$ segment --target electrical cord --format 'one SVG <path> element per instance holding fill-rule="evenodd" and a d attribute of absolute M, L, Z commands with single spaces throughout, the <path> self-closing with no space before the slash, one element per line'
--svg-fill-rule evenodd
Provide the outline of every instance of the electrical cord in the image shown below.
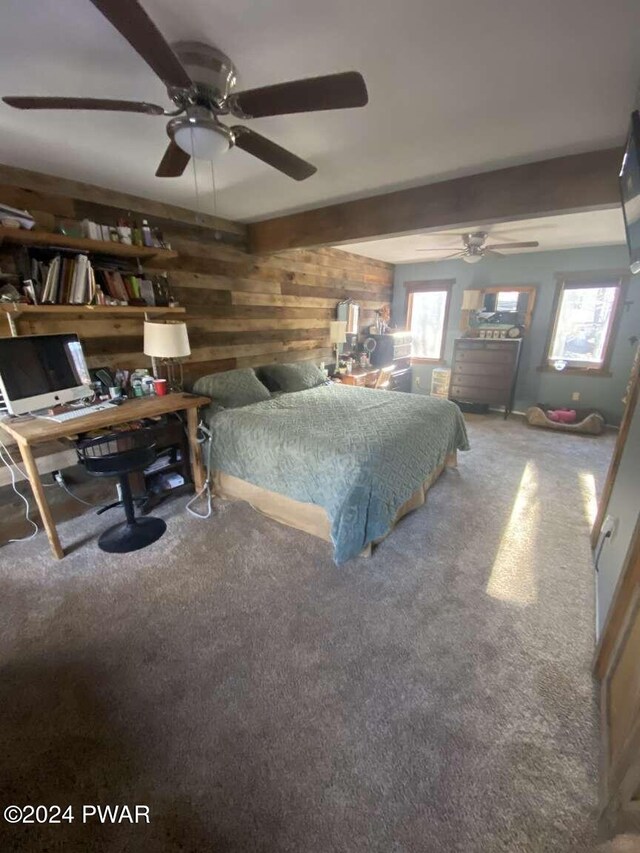
<path fill-rule="evenodd" d="M 75 500 L 84 505 L 93 508 L 99 509 L 105 507 L 106 505 L 99 504 L 95 504 L 87 501 L 77 495 L 71 491 L 64 480 L 60 474 L 59 480 L 57 477 L 55 485 L 57 485 L 71 497 Z"/>
<path fill-rule="evenodd" d="M 36 536 L 39 529 L 38 525 L 29 517 L 30 507 L 28 498 L 19 491 L 17 487 L 16 470 L 28 481 L 29 477 L 16 461 L 7 447 L 0 438 L 0 459 L 8 469 L 11 477 L 11 483 L 13 491 L 25 503 L 25 518 L 34 528 L 32 533 L 25 537 L 7 540 L 12 543 L 28 541 Z M 104 505 L 90 503 L 81 498 L 70 490 L 61 475 L 54 483 L 42 483 L 42 487 L 49 488 L 58 486 L 64 490 L 67 494 L 80 503 L 92 508 L 100 508 Z"/>
<path fill-rule="evenodd" d="M 201 420 L 197 430 L 201 433 L 202 437 L 197 439 L 199 444 L 208 443 L 206 469 L 206 476 L 205 483 L 201 490 L 187 503 L 185 508 L 189 514 L 198 519 L 205 520 L 211 517 L 212 513 L 211 469 L 212 433 Z M 203 494 L 206 494 L 206 513 L 201 513 L 191 507 Z"/>
<path fill-rule="evenodd" d="M 595 555 L 594 566 L 595 571 L 598 572 L 599 570 L 599 562 L 605 542 L 611 537 L 613 531 L 609 530 L 603 535 L 602 535 Z"/>
<path fill-rule="evenodd" d="M 0 439 L 0 459 L 6 466 L 9 470 L 12 482 L 12 488 L 15 493 L 23 502 L 25 506 L 25 519 L 33 528 L 33 532 L 25 537 L 8 539 L 10 543 L 24 542 L 33 539 L 39 531 L 38 525 L 29 517 L 30 507 L 28 499 L 18 490 L 16 483 L 16 477 L 15 468 L 17 468 L 10 453 L 2 441 Z M 5 453 L 10 461 L 5 458 Z"/>
<path fill-rule="evenodd" d="M 25 480 L 28 480 L 29 478 L 27 474 L 20 466 L 15 460 L 8 449 L 4 443 L 0 439 L 0 444 L 6 455 L 9 459 L 11 463 L 19 473 L 23 476 Z M 53 487 L 56 483 L 42 483 L 43 487 Z M 9 467 L 8 463 L 3 459 L 2 461 Z"/>

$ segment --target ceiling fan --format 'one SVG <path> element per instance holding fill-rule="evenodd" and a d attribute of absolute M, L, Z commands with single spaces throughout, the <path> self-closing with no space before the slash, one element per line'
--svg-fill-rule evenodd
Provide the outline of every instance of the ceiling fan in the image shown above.
<path fill-rule="evenodd" d="M 486 241 L 489 236 L 486 232 L 479 231 L 460 235 L 463 243 L 463 248 L 437 260 L 444 260 L 456 258 L 460 258 L 468 263 L 476 263 L 487 255 L 504 256 L 498 249 L 513 249 L 534 248 L 539 246 L 539 241 L 532 241 L 501 243 L 486 245 Z M 444 247 L 433 247 L 417 249 L 418 252 L 437 252 L 450 251 L 451 246 Z"/>
<path fill-rule="evenodd" d="M 198 42 L 179 42 L 170 46 L 137 0 L 90 0 L 93 4 L 132 46 L 166 85 L 168 95 L 176 107 L 171 111 L 152 103 L 108 99 L 53 97 L 3 97 L 4 102 L 17 109 L 46 109 L 97 110 L 171 116 L 166 128 L 170 141 L 155 175 L 159 177 L 176 177 L 183 173 L 191 157 L 210 159 L 234 146 L 241 149 L 296 180 L 304 180 L 316 172 L 316 167 L 244 125 L 226 126 L 218 119 L 230 115 L 244 120 L 268 116 L 365 106 L 369 100 L 363 76 L 354 71 L 298 80 L 236 92 L 237 71 L 231 60 L 216 47 Z"/>

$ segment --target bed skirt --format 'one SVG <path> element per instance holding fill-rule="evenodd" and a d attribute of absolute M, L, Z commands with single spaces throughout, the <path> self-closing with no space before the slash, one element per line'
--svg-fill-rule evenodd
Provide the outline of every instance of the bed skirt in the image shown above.
<path fill-rule="evenodd" d="M 279 522 L 303 531 L 331 543 L 331 523 L 324 508 L 316 504 L 304 503 L 260 487 L 218 470 L 212 472 L 215 495 L 228 500 L 244 500 L 261 513 Z M 447 458 L 443 464 L 437 468 L 399 509 L 394 520 L 394 525 L 404 516 L 425 503 L 427 492 L 446 467 L 457 467 L 457 455 L 454 451 Z M 359 556 L 370 556 L 372 545 L 382 541 L 383 537 L 366 546 Z"/>

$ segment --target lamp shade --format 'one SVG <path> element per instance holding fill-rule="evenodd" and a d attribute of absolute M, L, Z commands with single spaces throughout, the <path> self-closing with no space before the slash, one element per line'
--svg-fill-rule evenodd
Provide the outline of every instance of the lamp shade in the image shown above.
<path fill-rule="evenodd" d="M 229 138 L 215 128 L 193 124 L 185 124 L 174 131 L 173 138 L 175 143 L 184 151 L 197 159 L 217 160 L 220 155 L 229 150 Z"/>
<path fill-rule="evenodd" d="M 482 306 L 482 291 L 478 290 L 465 290 L 463 293 L 462 310 L 479 310 Z"/>
<path fill-rule="evenodd" d="M 330 342 L 333 344 L 340 344 L 346 342 L 346 337 L 347 321 L 330 321 Z"/>
<path fill-rule="evenodd" d="M 189 342 L 186 324 L 182 322 L 161 323 L 157 322 L 144 322 L 144 353 L 149 356 L 160 358 L 177 358 L 189 356 L 191 352 Z"/>

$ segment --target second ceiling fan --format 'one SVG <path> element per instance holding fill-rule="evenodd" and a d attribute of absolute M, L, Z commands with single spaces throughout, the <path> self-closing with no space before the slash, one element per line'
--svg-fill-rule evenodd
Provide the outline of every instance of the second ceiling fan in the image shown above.
<path fill-rule="evenodd" d="M 487 244 L 486 242 L 489 237 L 488 232 L 478 231 L 453 236 L 461 236 L 463 247 L 451 253 L 452 246 L 440 247 L 417 248 L 417 252 L 451 252 L 447 256 L 436 260 L 445 260 L 459 258 L 468 263 L 475 263 L 488 255 L 503 256 L 500 250 L 511 249 L 534 248 L 539 246 L 539 241 L 527 241 Z"/>
<path fill-rule="evenodd" d="M 93 110 L 140 113 L 171 117 L 166 128 L 170 141 L 156 173 L 157 177 L 176 177 L 183 173 L 191 157 L 210 159 L 234 145 L 298 181 L 306 179 L 317 171 L 316 167 L 244 125 L 225 126 L 219 118 L 228 115 L 245 120 L 262 117 L 365 106 L 369 99 L 362 74 L 353 71 L 271 85 L 239 92 L 235 91 L 237 72 L 231 60 L 216 47 L 198 42 L 179 42 L 170 46 L 137 0 L 90 0 L 93 4 L 132 46 L 164 83 L 176 109 L 167 110 L 156 104 L 134 101 L 88 98 L 7 96 L 3 102 L 19 109 Z"/>

